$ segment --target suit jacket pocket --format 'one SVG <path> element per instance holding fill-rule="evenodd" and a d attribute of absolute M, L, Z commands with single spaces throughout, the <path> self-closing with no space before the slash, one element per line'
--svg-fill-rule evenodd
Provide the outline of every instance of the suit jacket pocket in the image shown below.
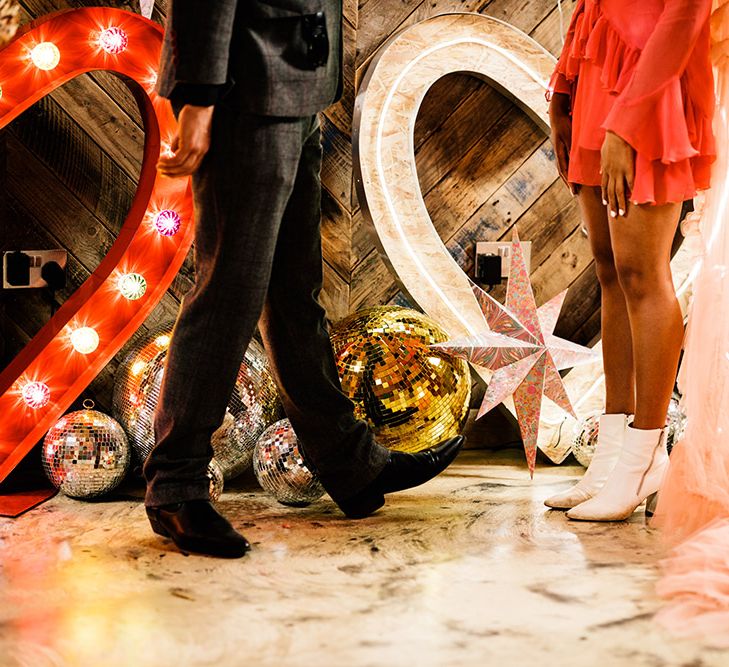
<path fill-rule="evenodd" d="M 252 19 L 284 19 L 299 18 L 305 15 L 318 13 L 317 12 L 324 11 L 324 4 L 323 0 L 244 0 L 247 9 L 246 13 Z"/>
<path fill-rule="evenodd" d="M 252 9 L 247 14 L 247 26 L 263 54 L 268 59 L 278 59 L 294 70 L 314 70 L 326 63 L 329 38 L 326 25 L 325 2 L 321 0 L 246 0 Z M 324 17 L 320 20 L 310 21 L 317 13 Z"/>

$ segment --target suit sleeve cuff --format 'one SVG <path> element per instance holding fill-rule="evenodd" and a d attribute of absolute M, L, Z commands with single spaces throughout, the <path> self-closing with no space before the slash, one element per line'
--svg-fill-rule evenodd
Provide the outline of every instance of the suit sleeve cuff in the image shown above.
<path fill-rule="evenodd" d="M 206 107 L 215 105 L 220 99 L 225 86 L 214 84 L 201 84 L 177 83 L 171 93 L 169 99 L 181 106 L 188 105 Z"/>

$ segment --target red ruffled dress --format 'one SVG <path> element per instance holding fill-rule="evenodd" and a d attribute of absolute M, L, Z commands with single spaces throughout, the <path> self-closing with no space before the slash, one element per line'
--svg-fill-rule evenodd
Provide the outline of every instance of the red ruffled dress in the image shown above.
<path fill-rule="evenodd" d="M 709 188 L 711 167 L 715 154 L 712 121 L 714 106 L 714 90 L 710 51 L 709 18 L 712 0 L 578 0 L 559 61 L 549 84 L 548 100 L 554 91 L 571 95 L 572 135 L 568 180 L 573 183 L 600 186 L 600 151 L 608 129 L 628 142 L 636 151 L 635 185 L 630 198 L 633 202 L 658 204 L 683 201 L 694 197 L 698 190 Z"/>

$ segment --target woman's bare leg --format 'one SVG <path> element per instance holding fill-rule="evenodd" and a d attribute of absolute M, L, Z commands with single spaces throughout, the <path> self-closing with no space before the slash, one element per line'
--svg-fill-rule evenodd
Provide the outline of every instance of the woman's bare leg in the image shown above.
<path fill-rule="evenodd" d="M 601 287 L 601 310 L 603 358 L 606 388 L 606 414 L 632 414 L 635 410 L 635 380 L 630 323 L 624 294 L 619 281 L 613 253 L 610 231 L 610 220 L 606 208 L 602 203 L 600 187 L 581 186 L 578 197 L 582 218 L 587 228 L 593 255 L 595 259 L 597 276 Z"/>
<path fill-rule="evenodd" d="M 610 233 L 618 279 L 627 303 L 632 335 L 636 374 L 636 412 L 633 426 L 637 429 L 655 429 L 664 427 L 668 407 L 674 386 L 683 336 L 683 323 L 681 311 L 674 289 L 670 267 L 670 253 L 681 210 L 681 204 L 671 203 L 659 206 L 630 206 L 625 218 L 619 217 L 610 221 Z"/>

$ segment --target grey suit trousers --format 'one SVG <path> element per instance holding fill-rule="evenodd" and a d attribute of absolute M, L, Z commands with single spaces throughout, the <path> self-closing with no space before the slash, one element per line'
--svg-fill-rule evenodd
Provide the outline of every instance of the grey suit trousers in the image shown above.
<path fill-rule="evenodd" d="M 222 102 L 215 107 L 210 149 L 194 178 L 196 283 L 184 299 L 172 334 L 155 422 L 156 445 L 143 467 L 147 485 L 146 503 L 149 507 L 209 497 L 206 469 L 212 455 L 211 434 L 221 424 L 243 356 L 258 323 L 287 414 L 302 445 L 304 460 L 320 475 L 323 485 L 335 501 L 349 498 L 370 483 L 387 463 L 388 451 L 376 443 L 366 424 L 354 418 L 353 405 L 341 391 L 323 309 L 317 301 L 322 284 L 321 218 L 321 145 L 318 117 L 278 118 L 241 113 Z"/>

